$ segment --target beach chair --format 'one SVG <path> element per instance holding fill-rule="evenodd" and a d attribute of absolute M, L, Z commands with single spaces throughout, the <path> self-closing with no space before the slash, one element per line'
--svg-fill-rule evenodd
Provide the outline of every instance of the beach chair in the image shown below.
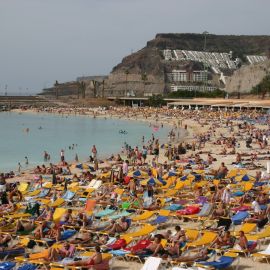
<path fill-rule="evenodd" d="M 55 207 L 53 208 L 59 207 L 63 205 L 64 205 L 65 201 L 63 198 L 59 198 L 57 199 L 53 202 L 49 202 L 48 205 L 51 207 Z"/>
<path fill-rule="evenodd" d="M 258 259 L 258 260 L 262 260 L 265 259 L 267 263 L 270 263 L 270 244 L 269 244 L 266 249 L 263 250 L 253 254 L 251 254 L 251 258 L 252 257 L 254 261 Z"/>
<path fill-rule="evenodd" d="M 132 213 L 125 210 L 122 211 L 118 213 L 113 215 L 110 215 L 108 218 L 112 220 L 114 220 L 119 219 L 123 217 L 127 217 L 131 215 L 132 215 Z"/>
<path fill-rule="evenodd" d="M 53 220 L 56 224 L 57 223 L 61 220 L 62 216 L 66 213 L 67 209 L 65 208 L 56 208 L 53 215 Z"/>
<path fill-rule="evenodd" d="M 1 252 L 0 250 L 0 259 L 5 260 L 9 258 L 9 257 L 13 257 L 24 254 L 25 252 L 25 248 L 23 247 L 17 247 L 19 248 L 9 249 L 7 248 L 2 250 Z"/>
<path fill-rule="evenodd" d="M 107 208 L 96 213 L 95 212 L 95 217 L 98 218 L 106 217 L 107 216 L 111 215 L 117 211 L 113 209 L 110 209 L 108 206 Z"/>
<path fill-rule="evenodd" d="M 158 270 L 159 267 L 162 260 L 161 258 L 153 257 L 148 257 L 145 262 L 142 268 L 140 269 L 143 270 Z"/>
<path fill-rule="evenodd" d="M 198 214 L 188 215 L 182 215 L 182 218 L 185 218 L 193 220 L 201 219 L 201 220 L 208 217 L 211 213 L 213 209 L 213 204 L 207 203 L 205 203 Z"/>
<path fill-rule="evenodd" d="M 238 212 L 231 218 L 234 225 L 240 225 L 249 215 L 250 214 L 246 211 L 240 211 Z"/>
<path fill-rule="evenodd" d="M 122 235 L 122 237 L 125 236 L 125 237 L 129 237 L 133 238 L 145 236 L 150 234 L 154 232 L 155 230 L 156 232 L 157 227 L 150 224 L 144 224 L 139 230 L 132 232 L 127 233 Z"/>
<path fill-rule="evenodd" d="M 204 233 L 203 231 L 203 236 L 197 240 L 193 241 L 194 242 L 188 243 L 186 244 L 186 248 L 189 248 L 187 249 L 194 247 L 194 248 L 199 247 L 204 247 L 209 245 L 216 239 L 217 235 L 217 233 L 209 231 L 205 231 Z"/>
<path fill-rule="evenodd" d="M 18 191 L 20 191 L 24 196 L 25 192 L 26 194 L 29 187 L 29 183 L 25 182 L 20 182 L 19 186 L 18 187 Z"/>
<path fill-rule="evenodd" d="M 131 217 L 132 221 L 137 222 L 145 222 L 153 216 L 155 212 L 153 211 L 146 210 L 146 212 L 145 210 L 142 214 L 132 217 L 132 219 Z"/>
<path fill-rule="evenodd" d="M 233 232 L 234 237 L 235 236 L 239 235 L 239 232 L 242 231 L 246 234 L 248 234 L 256 230 L 257 226 L 257 224 L 255 223 L 244 223 L 240 228 Z"/>
<path fill-rule="evenodd" d="M 88 199 L 86 202 L 84 210 L 86 213 L 87 214 L 89 215 L 92 214 L 94 209 L 96 205 L 96 200 L 94 200 Z"/>
<path fill-rule="evenodd" d="M 3 270 L 9 270 L 13 269 L 16 265 L 16 263 L 14 262 L 1 262 L 0 265 L 0 269 Z"/>
<path fill-rule="evenodd" d="M 102 184 L 102 180 L 96 180 L 96 181 L 92 187 L 96 190 L 99 189 Z"/>
<path fill-rule="evenodd" d="M 226 269 L 232 266 L 232 265 L 238 258 L 238 265 L 239 263 L 238 253 L 229 252 L 225 252 L 223 256 L 219 257 L 218 260 L 211 261 L 207 262 L 198 262 L 194 264 L 195 266 L 200 267 L 204 267 L 204 266 L 211 269 Z"/>
<path fill-rule="evenodd" d="M 149 258 L 151 256 L 147 255 L 136 255 L 129 253 L 124 256 L 128 259 L 126 260 L 130 259 L 137 260 L 141 263 L 143 263 L 143 259 L 145 258 Z M 164 249 L 167 243 L 167 240 L 166 239 L 162 239 L 161 241 L 161 245 L 162 245 Z M 149 263 L 148 266 L 150 266 Z"/>
<path fill-rule="evenodd" d="M 256 234 L 247 234 L 246 236 L 249 241 L 259 241 L 259 240 L 263 242 L 263 243 L 270 238 L 270 226 L 269 226 L 267 227 L 263 230 L 263 231 Z"/>
<path fill-rule="evenodd" d="M 154 220 L 149 223 L 152 225 L 159 225 L 164 224 L 168 221 L 170 213 L 170 210 L 169 210 L 162 209 L 157 212 L 155 212 L 159 215 Z"/>

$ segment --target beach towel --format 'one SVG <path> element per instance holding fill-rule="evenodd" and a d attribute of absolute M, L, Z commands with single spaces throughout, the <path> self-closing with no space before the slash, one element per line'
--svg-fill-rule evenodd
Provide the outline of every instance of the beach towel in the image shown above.
<path fill-rule="evenodd" d="M 189 206 L 182 210 L 180 210 L 176 212 L 178 216 L 179 215 L 191 215 L 199 213 L 200 209 L 199 207 L 194 205 L 194 206 L 192 205 L 190 206 Z"/>
<path fill-rule="evenodd" d="M 152 243 L 150 242 L 152 241 L 148 240 L 143 239 L 143 240 L 138 241 L 138 243 L 131 247 L 125 249 L 125 250 L 130 251 L 135 253 L 136 252 L 143 249 L 147 248 L 147 246 L 148 246 Z"/>

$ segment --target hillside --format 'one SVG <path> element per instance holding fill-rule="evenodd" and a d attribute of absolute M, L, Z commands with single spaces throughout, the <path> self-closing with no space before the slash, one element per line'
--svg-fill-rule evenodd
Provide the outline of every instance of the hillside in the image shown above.
<path fill-rule="evenodd" d="M 165 61 L 163 54 L 163 49 L 177 50 L 175 49 L 195 51 L 203 51 L 205 38 L 204 34 L 157 34 L 155 38 L 147 42 L 145 47 L 136 52 L 124 57 L 120 63 L 114 67 L 108 77 L 97 84 L 101 86 L 97 90 L 97 96 L 148 96 L 171 91 L 171 84 L 169 83 L 168 74 L 173 70 L 186 70 L 188 73 L 191 70 L 203 70 L 204 68 L 201 62 L 188 60 L 189 61 Z M 206 45 L 206 52 L 226 53 L 229 54 L 232 50 L 232 58 L 231 62 L 238 58 L 242 60 L 234 67 L 237 68 L 241 65 L 246 65 L 246 55 L 270 55 L 270 36 L 254 36 L 242 35 L 238 36 L 232 35 L 219 35 L 207 34 Z M 219 74 L 213 74 L 213 71 L 209 68 L 208 76 L 215 84 L 213 87 L 219 88 L 220 81 Z M 60 92 L 70 94 L 70 90 L 77 92 L 72 82 L 71 85 L 63 85 Z M 92 84 L 93 80 L 88 80 L 86 76 L 85 82 L 87 86 L 88 92 L 87 96 L 93 96 Z M 236 77 L 243 73 L 232 70 L 222 70 L 226 76 L 231 76 L 234 71 Z M 235 89 L 235 78 L 230 81 L 230 89 Z M 243 91 L 248 87 L 243 84 Z M 46 91 L 53 93 L 53 88 Z"/>
<path fill-rule="evenodd" d="M 235 56 L 245 60 L 244 55 L 248 55 L 259 54 L 259 55 L 268 53 L 270 49 L 270 36 L 258 36 L 242 35 L 238 36 L 234 35 L 219 35 L 207 34 L 206 39 L 206 51 L 221 52 L 228 52 L 232 51 Z M 147 47 L 152 48 L 158 48 L 159 50 L 168 49 L 198 50 L 199 51 L 203 50 L 204 46 L 204 34 L 188 34 L 157 34 L 155 38 L 147 43 Z"/>
<path fill-rule="evenodd" d="M 232 92 L 236 92 L 247 93 L 255 86 L 260 83 L 263 78 L 268 74 L 270 73 L 270 59 L 266 62 L 254 65 L 250 65 L 241 67 L 240 69 L 235 71 L 233 75 L 228 80 L 227 86 L 226 87 L 226 91 L 230 93 Z"/>

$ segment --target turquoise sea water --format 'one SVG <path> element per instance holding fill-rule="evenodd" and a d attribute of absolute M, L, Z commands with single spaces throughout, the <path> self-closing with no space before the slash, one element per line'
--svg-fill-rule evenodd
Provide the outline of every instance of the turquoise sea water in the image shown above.
<path fill-rule="evenodd" d="M 46 150 L 51 156 L 51 162 L 59 162 L 61 149 L 65 149 L 65 156 L 66 160 L 73 161 L 77 152 L 80 161 L 84 161 L 89 157 L 92 145 L 95 144 L 97 148 L 99 157 L 103 157 L 110 154 L 120 152 L 125 141 L 132 146 L 142 146 L 142 137 L 144 134 L 146 142 L 150 138 L 152 133 L 157 137 L 161 139 L 167 139 L 168 129 L 164 127 L 155 132 L 149 127 L 149 123 L 133 121 L 113 119 L 96 119 L 86 116 L 66 116 L 47 114 L 35 114 L 25 113 L 21 114 L 13 112 L 0 112 L 0 171 L 17 170 L 19 161 L 24 169 L 43 163 L 43 152 Z M 79 145 L 73 150 L 68 149 L 73 143 Z M 119 130 L 126 130 L 128 135 L 119 134 Z M 25 166 L 25 155 L 29 160 L 29 165 Z M 25 132 L 28 127 L 29 132 Z"/>

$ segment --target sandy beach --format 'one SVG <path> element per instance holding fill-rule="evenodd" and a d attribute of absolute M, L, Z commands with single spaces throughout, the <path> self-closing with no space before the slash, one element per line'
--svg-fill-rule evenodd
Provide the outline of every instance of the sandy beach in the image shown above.
<path fill-rule="evenodd" d="M 181 172 L 180 176 L 185 174 L 185 167 L 187 160 L 191 160 L 195 162 L 191 170 L 196 171 L 205 171 L 205 174 L 214 175 L 218 172 L 222 161 L 229 171 L 237 170 L 244 170 L 246 175 L 253 177 L 257 176 L 257 172 L 265 172 L 269 156 L 269 146 L 265 143 L 268 139 L 268 120 L 261 122 L 255 122 L 261 114 L 253 111 L 247 112 L 243 115 L 255 120 L 253 125 L 247 124 L 246 120 L 241 119 L 243 114 L 238 112 L 204 111 L 180 111 L 176 110 L 148 108 L 144 109 L 139 108 L 135 109 L 131 108 L 120 107 L 107 110 L 79 108 L 75 109 L 59 108 L 47 108 L 42 112 L 70 115 L 89 115 L 89 117 L 102 117 L 120 119 L 126 119 L 134 121 L 146 121 L 154 125 L 169 125 L 174 135 L 169 142 L 160 142 L 166 145 L 160 149 L 157 164 L 170 164 L 167 172 L 175 166 L 176 171 Z M 166 230 L 174 230 L 175 225 L 179 225 L 185 229 L 196 229 L 201 230 L 201 223 L 183 219 L 179 220 L 170 217 L 170 221 L 162 229 L 158 229 L 156 233 L 164 232 Z M 251 257 L 240 256 L 239 269 L 268 269 L 267 263 L 254 262 Z M 112 168 L 117 169 L 121 166 L 123 161 L 109 160 L 98 165 L 99 170 L 95 172 L 94 177 L 98 177 L 102 174 L 108 174 Z M 6 179 L 7 183 L 34 181 L 38 175 L 43 173 L 31 169 L 14 178 Z M 113 269 L 141 269 L 142 265 L 136 262 L 119 260 L 115 257 L 113 265 Z M 140 165 L 137 161 L 129 166 L 129 172 L 133 171 L 137 169 L 145 170 L 153 165 L 153 160 L 158 157 L 149 153 L 144 165 Z M 172 158 L 168 153 L 169 149 L 175 149 L 181 144 L 186 151 L 185 154 L 179 154 Z M 76 167 L 76 163 L 69 164 L 71 176 L 75 175 L 80 178 L 83 172 Z M 178 195 L 179 200 L 185 192 L 195 189 L 195 195 L 197 191 L 195 183 L 189 188 Z M 43 111 L 33 109 L 25 111 L 16 110 L 17 113 L 38 113 Z M 253 136 L 252 148 L 247 148 L 246 141 L 248 136 Z M 268 181 L 269 176 L 266 172 L 264 178 L 259 179 L 259 181 Z M 262 142 L 255 138 L 258 134 L 265 137 Z M 230 205 L 236 205 L 235 198 L 231 197 Z M 238 230 L 242 225 L 237 225 L 232 230 Z M 68 176 L 59 174 L 59 180 Z M 227 184 L 233 185 L 233 180 L 228 180 Z M 267 246 L 266 243 L 260 246 L 260 250 Z M 94 166 L 94 163 L 84 162 L 90 166 Z M 237 162 L 237 156 L 241 156 L 240 162 Z M 236 138 L 233 144 L 231 138 Z M 209 162 L 209 154 L 211 157 L 211 162 Z M 260 190 L 255 191 L 260 195 Z M 122 157 L 126 157 L 126 152 Z M 211 185 L 211 181 L 207 185 Z"/>

